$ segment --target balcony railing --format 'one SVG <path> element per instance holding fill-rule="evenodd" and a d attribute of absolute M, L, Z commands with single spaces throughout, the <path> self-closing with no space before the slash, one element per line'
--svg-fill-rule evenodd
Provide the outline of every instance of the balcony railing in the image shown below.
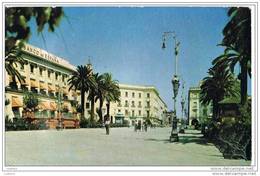
<path fill-rule="evenodd" d="M 127 104 L 123 105 L 126 107 L 129 107 L 129 105 Z"/>

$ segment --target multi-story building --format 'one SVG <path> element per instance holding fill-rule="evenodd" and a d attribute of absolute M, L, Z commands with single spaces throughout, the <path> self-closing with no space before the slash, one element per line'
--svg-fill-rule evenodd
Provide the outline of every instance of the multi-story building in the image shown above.
<path fill-rule="evenodd" d="M 139 86 L 135 85 L 119 84 L 120 92 L 121 93 L 120 102 L 114 103 L 111 104 L 111 114 L 114 118 L 114 122 L 115 120 L 116 122 L 117 118 L 124 117 L 124 121 L 125 120 L 129 121 L 130 124 L 133 124 L 135 120 L 139 121 L 143 121 L 145 117 L 155 118 L 153 119 L 163 120 L 165 113 L 167 110 L 167 106 L 164 102 L 159 95 L 159 94 L 155 87 L 151 86 Z"/>
<path fill-rule="evenodd" d="M 199 121 L 200 122 L 202 122 L 206 119 L 204 118 L 208 118 L 212 116 L 212 106 L 210 105 L 202 105 L 200 101 L 200 94 L 201 90 L 200 87 L 191 87 L 189 88 L 188 97 L 188 117 L 189 125 L 191 125 L 193 120 L 195 119 Z"/>
<path fill-rule="evenodd" d="M 22 51 L 22 56 L 27 63 L 23 65 L 17 65 L 16 68 L 24 79 L 25 81 L 21 83 L 17 80 L 13 80 L 15 79 L 5 71 L 5 99 L 11 102 L 6 106 L 5 115 L 9 116 L 9 118 L 18 117 L 22 115 L 22 111 L 24 106 L 23 102 L 23 98 L 26 91 L 33 92 L 39 99 L 39 110 L 35 114 L 36 117 L 41 117 L 48 118 L 57 116 L 58 110 L 58 105 L 60 105 L 59 109 L 67 109 L 66 113 L 66 116 L 71 117 L 72 115 L 73 109 L 70 102 L 77 99 L 77 92 L 73 91 L 69 91 L 68 80 L 72 72 L 75 71 L 75 67 L 65 60 L 36 47 L 26 44 L 21 51 Z"/>

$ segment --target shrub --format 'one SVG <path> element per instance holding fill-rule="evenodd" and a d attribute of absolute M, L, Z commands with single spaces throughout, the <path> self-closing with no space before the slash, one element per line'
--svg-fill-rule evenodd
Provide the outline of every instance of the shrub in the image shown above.
<path fill-rule="evenodd" d="M 30 109 L 34 109 L 33 110 L 37 107 L 39 102 L 38 98 L 34 93 L 30 92 L 26 92 L 23 98 L 23 102 L 26 107 L 26 108 Z"/>
<path fill-rule="evenodd" d="M 214 135 L 215 143 L 219 149 L 223 154 L 224 158 L 241 159 L 251 160 L 251 108 L 246 105 L 244 106 L 240 106 L 239 109 L 239 116 L 238 116 L 234 118 L 229 117 L 223 118 L 222 117 L 220 125 L 215 125 L 215 130 L 217 131 Z"/>

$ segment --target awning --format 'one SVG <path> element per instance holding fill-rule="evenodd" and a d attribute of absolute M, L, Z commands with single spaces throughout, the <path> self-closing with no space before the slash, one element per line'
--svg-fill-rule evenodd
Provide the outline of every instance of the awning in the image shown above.
<path fill-rule="evenodd" d="M 30 80 L 31 86 L 31 87 L 36 88 L 38 87 L 37 82 L 34 80 Z"/>
<path fill-rule="evenodd" d="M 20 101 L 18 97 L 12 97 L 12 107 L 22 107 L 23 105 L 21 101 Z"/>
<path fill-rule="evenodd" d="M 39 109 L 46 110 L 50 110 L 51 108 L 49 103 L 47 102 L 40 102 L 39 106 L 38 104 Z"/>
<path fill-rule="evenodd" d="M 47 89 L 46 85 L 42 82 L 40 82 L 40 89 L 45 89 L 46 90 Z"/>
<path fill-rule="evenodd" d="M 49 83 L 48 85 L 48 90 L 51 91 L 55 91 L 55 89 L 53 85 L 52 87 Z"/>
<path fill-rule="evenodd" d="M 54 102 L 50 102 L 50 110 L 54 111 L 57 110 L 57 104 Z"/>

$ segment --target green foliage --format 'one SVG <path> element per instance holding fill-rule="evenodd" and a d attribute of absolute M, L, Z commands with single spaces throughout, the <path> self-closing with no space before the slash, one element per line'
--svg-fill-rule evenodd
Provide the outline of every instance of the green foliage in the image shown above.
<path fill-rule="evenodd" d="M 26 92 L 23 97 L 23 104 L 26 106 L 24 107 L 34 111 L 38 105 L 39 103 L 39 101 L 37 95 L 33 94 L 35 93 L 30 92 Z"/>
<path fill-rule="evenodd" d="M 48 128 L 45 122 L 47 121 L 43 119 L 33 123 L 32 122 L 31 120 L 24 118 L 14 118 L 12 122 L 7 116 L 5 119 L 5 130 L 8 131 L 12 131 L 29 130 L 43 130 Z"/>
<path fill-rule="evenodd" d="M 239 110 L 240 115 L 236 117 L 230 117 L 222 118 L 220 122 L 216 122 L 212 120 L 209 120 L 202 125 L 203 129 L 202 131 L 205 137 L 207 137 L 210 141 L 214 142 L 219 149 L 223 154 L 224 158 L 230 158 L 237 159 L 242 158 L 247 160 L 251 160 L 251 107 L 248 105 L 240 105 Z"/>
<path fill-rule="evenodd" d="M 5 46 L 6 52 L 9 52 L 15 45 L 17 41 L 17 40 L 26 41 L 29 39 L 31 30 L 30 29 L 29 23 L 33 17 L 35 20 L 37 25 L 37 29 L 38 33 L 42 32 L 46 23 L 49 27 L 49 31 L 54 32 L 56 26 L 57 27 L 58 26 L 61 19 L 64 14 L 63 9 L 60 7 L 6 7 L 5 9 L 5 40 L 6 44 Z"/>
<path fill-rule="evenodd" d="M 202 104 L 207 105 L 212 102 L 213 106 L 213 118 L 217 120 L 218 112 L 218 102 L 222 100 L 226 97 L 235 97 L 239 95 L 239 91 L 237 88 L 237 81 L 234 77 L 233 73 L 229 72 L 231 71 L 229 70 L 224 67 L 220 67 L 212 66 L 214 67 L 210 68 L 208 72 L 209 76 L 205 77 L 201 85 L 200 100 Z"/>
<path fill-rule="evenodd" d="M 247 7 L 233 7 L 228 10 L 228 15 L 230 19 L 226 26 L 224 27 L 223 32 L 224 37 L 222 41 L 221 45 L 225 47 L 225 52 L 213 61 L 213 64 L 217 67 L 224 67 L 234 72 L 234 67 L 238 64 L 240 65 L 241 71 L 237 77 L 241 80 L 240 84 L 241 100 L 241 104 L 246 104 L 247 98 L 247 75 L 251 76 L 251 10 Z"/>

